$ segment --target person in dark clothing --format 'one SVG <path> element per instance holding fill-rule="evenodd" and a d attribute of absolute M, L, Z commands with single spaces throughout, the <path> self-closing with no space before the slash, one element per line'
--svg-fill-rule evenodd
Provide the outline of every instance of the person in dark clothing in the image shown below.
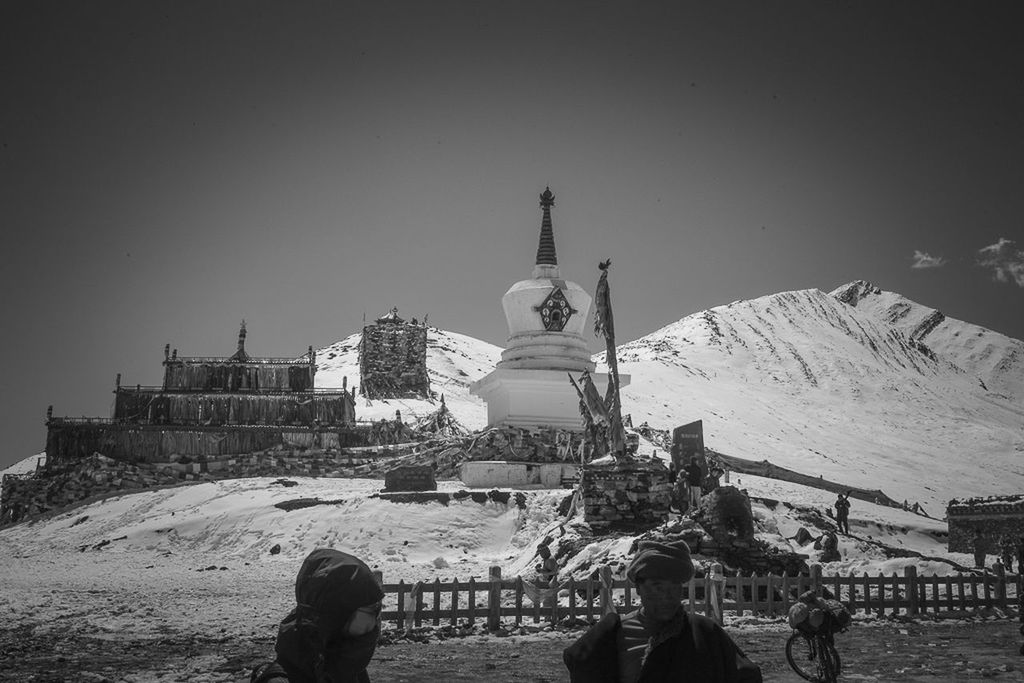
<path fill-rule="evenodd" d="M 260 665 L 251 674 L 249 683 L 370 683 L 366 669 L 373 655 L 380 632 L 380 614 L 383 589 L 368 567 L 354 556 L 333 549 L 317 549 L 308 555 L 300 568 L 296 581 L 296 606 L 280 624 L 275 648 L 277 660 Z"/>
<path fill-rule="evenodd" d="M 628 615 L 608 614 L 563 652 L 563 660 L 569 672 L 571 683 L 648 683 L 683 680 L 693 683 L 732 683 L 740 680 L 737 667 L 738 649 L 725 631 L 710 618 L 688 614 L 682 606 L 682 586 L 692 578 L 694 571 L 688 547 L 682 540 L 670 542 L 642 541 L 626 575 L 635 583 L 641 603 L 640 609 Z"/>
<path fill-rule="evenodd" d="M 973 550 L 975 565 L 976 568 L 984 568 L 986 563 L 986 558 L 988 551 L 988 545 L 980 529 L 976 529 L 973 541 Z"/>
<path fill-rule="evenodd" d="M 850 507 L 849 498 L 852 491 L 847 491 L 846 494 L 838 494 L 837 499 L 834 505 L 836 513 L 836 519 L 839 532 L 844 534 L 849 535 L 849 529 L 848 516 Z"/>
<path fill-rule="evenodd" d="M 702 490 L 703 471 L 696 458 L 692 458 L 684 471 L 689 495 L 688 501 L 690 510 L 695 510 L 699 507 Z"/>

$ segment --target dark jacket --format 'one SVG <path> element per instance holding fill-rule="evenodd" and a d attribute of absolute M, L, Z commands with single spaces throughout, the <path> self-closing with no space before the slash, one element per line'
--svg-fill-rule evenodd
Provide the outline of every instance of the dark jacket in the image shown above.
<path fill-rule="evenodd" d="M 368 683 L 369 678 L 365 670 L 371 659 L 379 636 L 379 626 L 368 634 L 354 638 L 344 635 L 344 627 L 349 617 L 360 607 L 371 604 L 383 597 L 383 591 L 367 566 L 357 558 L 342 552 L 328 549 L 319 549 L 312 552 L 303 563 L 296 580 L 296 608 L 280 623 L 276 645 L 277 663 L 286 671 L 289 683 Z"/>
<path fill-rule="evenodd" d="M 654 683 L 683 680 L 689 683 L 734 683 L 738 681 L 736 647 L 726 632 L 715 621 L 700 615 L 687 614 L 681 633 L 657 645 L 648 655 L 643 666 L 637 683 Z M 617 634 L 622 622 L 618 614 L 612 613 L 604 617 L 580 638 L 563 652 L 563 660 L 569 671 L 571 683 L 618 683 L 618 657 Z"/>
<path fill-rule="evenodd" d="M 691 486 L 700 486 L 703 478 L 703 471 L 699 464 L 692 463 L 685 468 L 687 484 Z"/>

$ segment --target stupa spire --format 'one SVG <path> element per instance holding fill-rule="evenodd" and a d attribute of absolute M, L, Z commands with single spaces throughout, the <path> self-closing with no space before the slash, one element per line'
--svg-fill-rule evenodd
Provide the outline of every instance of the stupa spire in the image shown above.
<path fill-rule="evenodd" d="M 536 265 L 540 266 L 544 265 L 557 266 L 557 259 L 553 234 L 552 222 L 550 209 L 554 204 L 554 195 L 548 186 L 540 196 L 540 205 L 543 213 L 539 244 L 536 259 Z"/>

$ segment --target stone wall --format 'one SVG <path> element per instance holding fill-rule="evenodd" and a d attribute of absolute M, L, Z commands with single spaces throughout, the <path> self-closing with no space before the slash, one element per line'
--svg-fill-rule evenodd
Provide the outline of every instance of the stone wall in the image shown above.
<path fill-rule="evenodd" d="M 671 499 L 671 487 L 668 470 L 661 462 L 635 459 L 620 463 L 608 458 L 604 462 L 587 464 L 581 468 L 581 485 L 585 519 L 595 531 L 618 529 L 640 528 L 661 524 L 668 518 Z"/>
<path fill-rule="evenodd" d="M 959 552 L 972 553 L 974 549 L 976 531 L 980 530 L 982 540 L 989 555 L 999 555 L 1004 543 L 1009 543 L 1014 548 L 1024 545 L 1024 495 L 1010 495 L 963 499 L 954 499 L 947 505 L 947 518 L 949 531 L 948 548 L 949 552 Z"/>
<path fill-rule="evenodd" d="M 96 496 L 192 482 L 251 477 L 290 476 L 317 477 L 380 477 L 394 462 L 397 452 L 384 448 L 355 449 L 345 452 L 333 452 L 279 447 L 268 451 L 243 455 L 196 458 L 181 458 L 173 462 L 157 463 L 134 463 L 110 458 L 98 453 L 62 466 L 47 467 L 30 476 L 5 475 L 0 496 L 0 524 L 16 522 L 47 512 L 59 510 Z"/>
<path fill-rule="evenodd" d="M 583 437 L 581 433 L 568 430 L 550 429 L 531 429 L 509 426 L 491 428 L 477 435 L 468 445 L 468 459 L 489 461 L 502 460 L 521 462 L 550 463 L 563 462 L 580 462 L 579 451 Z"/>
<path fill-rule="evenodd" d="M 364 326 L 360 346 L 360 393 L 368 398 L 428 398 L 430 394 L 429 379 L 426 366 L 426 352 L 427 326 L 400 322 L 379 322 Z"/>

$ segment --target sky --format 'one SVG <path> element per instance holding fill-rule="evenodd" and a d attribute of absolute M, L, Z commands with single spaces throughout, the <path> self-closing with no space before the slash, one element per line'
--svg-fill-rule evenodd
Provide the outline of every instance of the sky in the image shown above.
<path fill-rule="evenodd" d="M 1014 2 L 720 2 L 716 3 L 452 2 L 287 3 L 279 2 L 58 2 L 10 0 L 0 4 L 0 197 L 3 356 L 7 362 L 0 468 L 44 449 L 47 405 L 59 416 L 110 416 L 117 373 L 125 384 L 160 384 L 165 343 L 187 356 L 232 354 L 242 318 L 253 356 L 288 356 L 328 345 L 390 309 L 502 346 L 508 334 L 499 299 L 514 282 L 531 276 L 540 224 L 539 194 L 551 186 L 555 237 L 562 276 L 593 290 L 599 261 L 608 258 L 618 341 L 623 343 L 705 308 L 788 290 L 837 287 L 860 278 L 956 317 L 1022 340 L 1024 329 L 1024 63 Z"/>

